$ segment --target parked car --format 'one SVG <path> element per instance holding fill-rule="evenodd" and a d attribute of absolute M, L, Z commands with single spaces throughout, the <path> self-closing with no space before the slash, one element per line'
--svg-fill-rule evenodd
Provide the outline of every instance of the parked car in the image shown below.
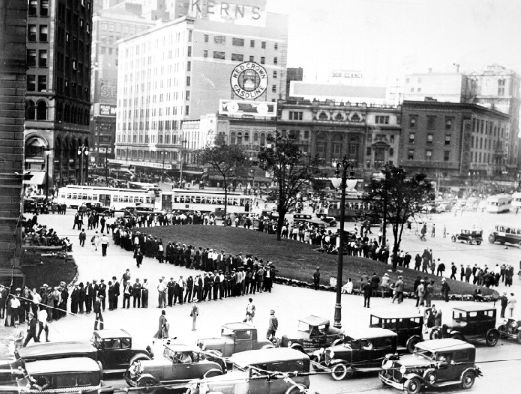
<path fill-rule="evenodd" d="M 499 335 L 500 333 L 500 338 L 504 338 L 513 339 L 518 341 L 518 343 L 521 343 L 521 320 L 516 321 L 515 319 L 508 318 L 498 327 Z"/>
<path fill-rule="evenodd" d="M 483 239 L 483 230 L 471 229 L 462 229 L 460 233 L 458 234 L 452 235 L 451 239 L 453 243 L 454 242 L 458 241 L 462 242 L 466 242 L 470 245 L 475 244 L 479 245 L 482 243 Z"/>
<path fill-rule="evenodd" d="M 337 222 L 334 216 L 328 216 L 324 214 L 320 214 L 322 215 L 317 215 L 319 219 L 320 219 L 326 223 L 330 227 L 335 227 L 337 226 Z"/>
<path fill-rule="evenodd" d="M 259 339 L 257 329 L 253 326 L 247 323 L 238 322 L 224 324 L 221 329 L 221 336 L 218 338 L 214 338 L 198 339 L 197 344 L 203 351 L 216 351 L 219 356 L 225 357 L 229 357 L 236 353 L 243 352 L 243 351 L 274 347 L 272 343 L 266 339 Z"/>
<path fill-rule="evenodd" d="M 370 316 L 370 323 L 369 327 L 376 327 L 391 330 L 397 334 L 397 342 L 398 350 L 403 352 L 404 348 L 412 354 L 417 343 L 423 340 L 423 331 L 424 317 L 416 314 L 410 314 L 388 313 L 382 312 L 377 315 L 372 313 Z"/>
<path fill-rule="evenodd" d="M 488 346 L 496 346 L 501 333 L 496 328 L 496 309 L 492 307 L 484 305 L 485 306 L 471 304 L 453 308 L 452 319 L 452 324 L 433 328 L 430 335 L 431 339 L 444 338 L 451 338 L 464 341 L 475 340 L 485 340 Z"/>
<path fill-rule="evenodd" d="M 330 326 L 330 320 L 311 315 L 307 317 L 299 320 L 297 331 L 282 336 L 280 344 L 281 347 L 289 347 L 307 353 L 311 353 L 321 348 L 337 344 L 342 343 L 344 336 L 343 331 L 339 329 Z"/>
<path fill-rule="evenodd" d="M 397 334 L 390 330 L 378 328 L 367 328 L 363 329 L 346 329 L 343 343 L 320 350 L 316 352 L 319 363 L 325 370 L 330 372 L 334 380 L 340 380 L 353 377 L 355 373 L 376 371 L 380 371 L 382 361 L 387 354 L 396 352 L 397 346 Z"/>
<path fill-rule="evenodd" d="M 416 394 L 425 389 L 430 389 L 458 385 L 464 389 L 469 389 L 473 386 L 476 377 L 483 375 L 475 363 L 475 346 L 456 339 L 428 340 L 416 345 L 413 355 L 405 355 L 400 358 L 398 355 L 387 355 L 382 364 L 382 370 L 379 375 L 382 382 L 393 387 L 411 394 Z"/>
<path fill-rule="evenodd" d="M 100 362 L 103 369 L 103 373 L 107 374 L 126 371 L 130 364 L 137 360 L 147 360 L 153 358 L 153 354 L 150 346 L 137 346 L 133 343 L 132 338 L 129 333 L 121 329 L 107 329 L 103 330 L 95 331 L 90 342 L 84 341 L 55 342 L 45 343 L 19 349 L 15 351 L 15 357 L 22 360 L 26 363 L 32 361 L 76 357 L 85 357 Z"/>
<path fill-rule="evenodd" d="M 210 361 L 202 350 L 196 346 L 180 344 L 171 344 L 164 347 L 163 357 L 152 360 L 138 360 L 133 362 L 125 373 L 124 378 L 129 386 L 134 387 L 149 387 L 146 391 L 149 393 L 155 392 L 160 385 L 177 383 L 189 379 L 193 379 L 206 378 L 223 374 L 223 370 L 220 364 L 214 361 Z"/>
<path fill-rule="evenodd" d="M 284 348 L 273 348 L 242 352 L 234 355 L 230 358 L 232 369 L 227 374 L 206 379 L 202 381 L 191 382 L 188 386 L 187 394 L 205 393 L 236 394 L 258 393 L 267 394 L 297 394 L 310 387 L 309 373 L 310 369 L 310 357 L 300 351 Z M 291 379 L 284 379 L 287 374 Z"/>
<path fill-rule="evenodd" d="M 26 364 L 21 376 L 14 385 L 2 387 L 2 392 L 17 393 L 34 393 L 43 392 L 51 394 L 93 392 L 113 393 L 114 389 L 104 386 L 102 382 L 102 373 L 100 365 L 96 361 L 83 357 L 74 358 L 35 361 Z"/>

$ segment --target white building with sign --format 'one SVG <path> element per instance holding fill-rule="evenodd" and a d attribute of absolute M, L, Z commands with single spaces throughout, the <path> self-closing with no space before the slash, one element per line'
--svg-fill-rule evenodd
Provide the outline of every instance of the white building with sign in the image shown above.
<path fill-rule="evenodd" d="M 201 145 L 200 134 L 197 141 L 190 141 L 191 132 L 182 137 L 182 122 L 199 120 L 203 115 L 220 112 L 220 100 L 232 100 L 270 103 L 285 97 L 288 19 L 286 15 L 271 14 L 264 11 L 265 0 L 237 0 L 225 2 L 209 0 L 189 0 L 188 5 L 188 16 L 158 25 L 152 29 L 130 38 L 120 41 L 119 50 L 117 120 L 116 127 L 116 159 L 129 165 L 153 168 L 153 163 L 167 162 L 172 164 L 172 170 L 179 169 L 182 159 L 179 151 Z M 269 111 L 268 105 L 263 105 L 260 111 Z"/>

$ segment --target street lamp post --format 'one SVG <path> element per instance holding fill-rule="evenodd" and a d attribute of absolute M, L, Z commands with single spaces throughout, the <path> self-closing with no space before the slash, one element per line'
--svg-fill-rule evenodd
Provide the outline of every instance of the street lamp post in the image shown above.
<path fill-rule="evenodd" d="M 183 175 L 183 168 L 184 156 L 183 158 L 184 147 L 186 143 L 186 140 L 182 140 L 181 142 L 180 159 L 180 175 L 179 182 L 181 187 Z"/>
<path fill-rule="evenodd" d="M 88 157 L 89 152 L 88 149 L 88 147 L 83 145 L 78 148 L 78 154 L 80 157 L 80 180 L 79 178 L 80 185 L 83 185 L 84 181 L 84 174 L 83 170 L 84 164 L 84 156 L 87 157 Z"/>
<path fill-rule="evenodd" d="M 105 150 L 105 169 L 106 185 L 108 188 L 108 149 L 110 148 L 106 147 Z"/>
<path fill-rule="evenodd" d="M 356 180 L 350 179 L 348 185 L 348 177 L 352 179 L 353 175 L 354 163 L 345 157 L 341 162 L 333 163 L 333 165 L 336 169 L 335 173 L 337 177 L 331 179 L 333 185 L 336 189 L 341 188 L 340 229 L 338 251 L 337 277 L 336 292 L 336 298 L 334 318 L 334 322 L 333 326 L 340 329 L 342 325 L 341 306 L 342 283 L 343 267 L 344 230 L 346 189 L 348 187 L 353 188 L 356 184 Z"/>
<path fill-rule="evenodd" d="M 45 202 L 47 205 L 48 201 L 49 177 L 49 157 L 50 155 L 48 151 L 46 154 L 46 181 L 45 179 L 46 187 L 46 197 Z"/>

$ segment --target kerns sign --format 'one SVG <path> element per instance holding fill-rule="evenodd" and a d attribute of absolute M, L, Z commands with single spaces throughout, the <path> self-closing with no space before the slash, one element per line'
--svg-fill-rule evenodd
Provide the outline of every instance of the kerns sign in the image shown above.
<path fill-rule="evenodd" d="M 230 80 L 231 86 L 235 94 L 242 99 L 255 99 L 261 96 L 266 91 L 268 84 L 268 79 L 266 69 L 260 65 L 254 62 L 244 62 L 234 67 Z"/>
<path fill-rule="evenodd" d="M 211 20 L 217 20 L 221 19 L 230 20 L 238 20 L 243 19 L 253 21 L 259 21 L 263 16 L 264 8 L 266 1 L 252 0 L 235 0 L 235 2 L 231 1 L 213 0 L 190 0 L 189 9 L 189 15 L 198 18 L 205 17 Z"/>

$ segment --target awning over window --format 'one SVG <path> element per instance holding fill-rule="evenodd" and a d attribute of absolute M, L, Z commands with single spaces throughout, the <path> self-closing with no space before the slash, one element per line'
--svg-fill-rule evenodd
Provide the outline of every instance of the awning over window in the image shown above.
<path fill-rule="evenodd" d="M 24 184 L 39 185 L 44 185 L 45 183 L 46 177 L 46 173 L 44 172 L 40 172 L 30 171 L 23 174 L 25 175 L 29 174 L 33 175 L 31 179 L 22 181 Z M 49 174 L 49 183 L 51 183 L 51 177 Z"/>

